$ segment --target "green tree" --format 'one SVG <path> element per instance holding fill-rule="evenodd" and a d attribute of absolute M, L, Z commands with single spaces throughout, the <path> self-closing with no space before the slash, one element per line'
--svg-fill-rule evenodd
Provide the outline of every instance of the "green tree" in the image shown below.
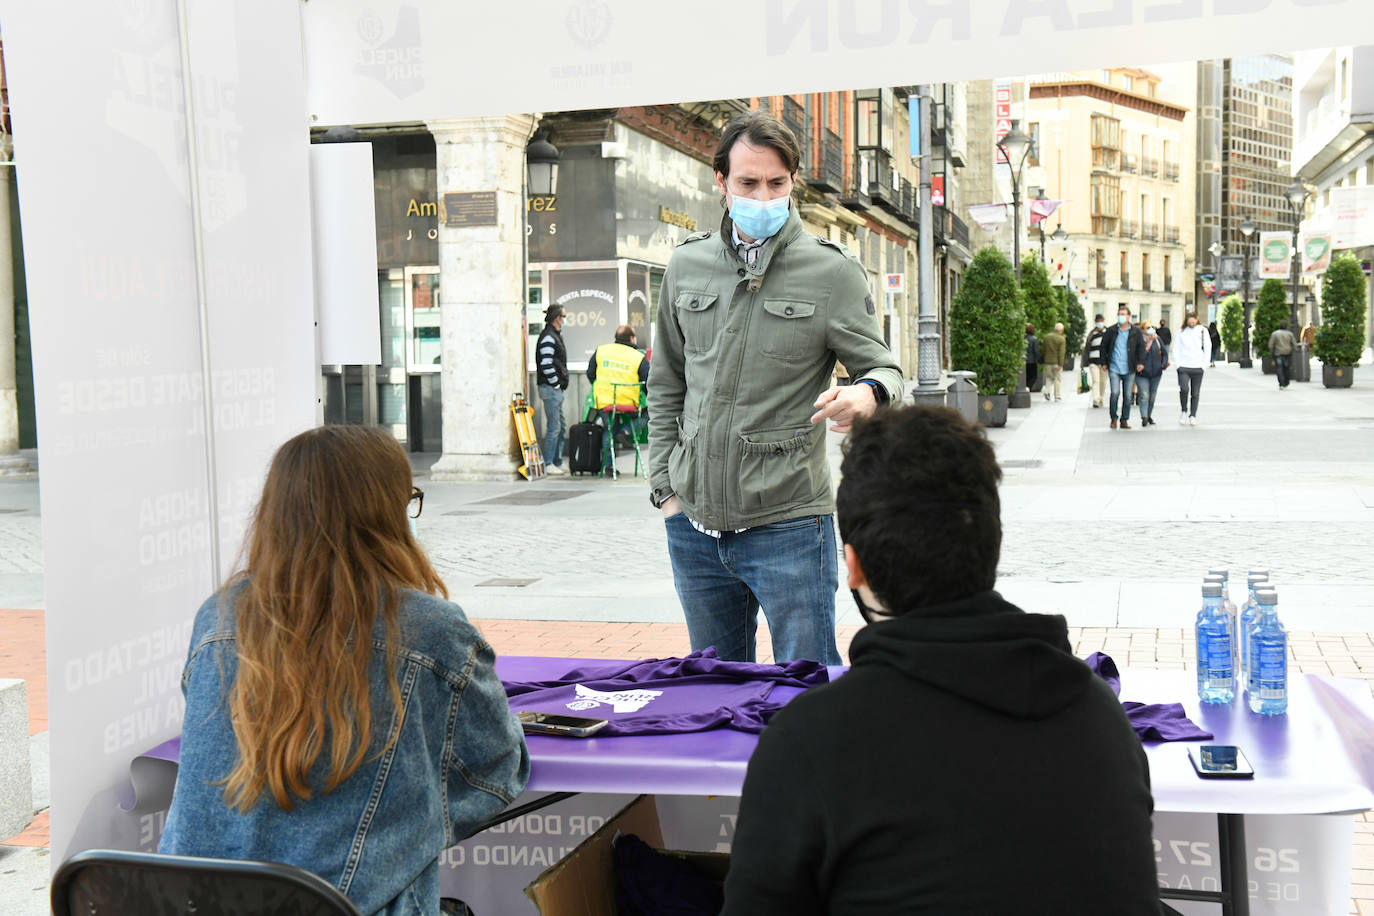
<path fill-rule="evenodd" d="M 1243 307 L 1239 296 L 1232 294 L 1223 299 L 1220 305 L 1220 319 L 1218 323 L 1218 329 L 1224 349 L 1228 352 L 1239 351 L 1244 332 L 1243 321 Z"/>
<path fill-rule="evenodd" d="M 1034 325 L 1036 335 L 1043 343 L 1043 337 L 1052 330 L 1055 323 L 1064 321 L 1065 314 L 1064 303 L 1056 291 L 1050 284 L 1046 268 L 1035 255 L 1027 255 L 1022 262 L 1020 292 L 1022 304 L 1027 321 Z"/>
<path fill-rule="evenodd" d="M 1014 390 L 1024 358 L 1024 311 L 1021 305 L 1013 269 L 1009 260 L 997 248 L 987 247 L 977 253 L 963 275 L 963 281 L 950 309 L 949 318 L 952 368 L 976 373 L 975 382 L 980 392 L 988 394 L 1009 393 Z"/>
<path fill-rule="evenodd" d="M 1087 323 L 1086 313 L 1077 295 L 1067 287 L 1059 287 L 1059 291 L 1066 313 L 1065 323 L 1066 327 L 1066 351 L 1069 356 L 1074 357 L 1081 355 L 1085 342 Z"/>
<path fill-rule="evenodd" d="M 1359 262 L 1351 253 L 1345 253 L 1334 259 L 1323 276 L 1321 304 L 1322 325 L 1317 330 L 1314 347 L 1316 356 L 1325 366 L 1355 366 L 1361 357 L 1365 346 L 1365 320 L 1368 298 L 1367 283 Z"/>
<path fill-rule="evenodd" d="M 1254 315 L 1254 340 L 1256 355 L 1263 357 L 1271 356 L 1268 346 L 1269 338 L 1278 327 L 1279 323 L 1288 319 L 1289 311 L 1283 281 L 1271 277 L 1265 281 L 1260 290 Z M 1298 329 L 1290 329 L 1296 336 Z"/>

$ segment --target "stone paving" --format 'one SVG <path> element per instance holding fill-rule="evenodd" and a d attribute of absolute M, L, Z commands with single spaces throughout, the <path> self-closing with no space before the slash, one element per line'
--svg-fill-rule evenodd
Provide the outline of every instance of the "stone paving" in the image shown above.
<path fill-rule="evenodd" d="M 1272 377 L 1225 367 L 1206 374 L 1200 427 L 1179 427 L 1170 378 L 1161 388 L 1155 428 L 1110 431 L 1105 414 L 1077 395 L 1013 412 L 1007 428 L 988 431 L 1004 467 L 1003 503 L 1004 541 L 998 588 L 1028 610 L 1065 612 L 1076 654 L 1106 651 L 1127 668 L 1190 668 L 1198 579 L 1208 566 L 1226 565 L 1238 579 L 1249 566 L 1268 568 L 1280 586 L 1281 612 L 1290 628 L 1293 669 L 1374 681 L 1373 570 L 1365 558 L 1374 508 L 1374 369 L 1361 369 L 1354 390 L 1331 391 L 1305 384 L 1278 393 Z M 433 456 L 414 456 L 426 500 L 418 531 L 441 575 L 499 652 L 597 658 L 664 656 L 682 653 L 688 644 L 671 582 L 661 519 L 647 502 L 643 479 L 558 478 L 539 482 L 441 483 L 424 479 Z M 0 478 L 0 606 L 23 609 L 0 612 L 0 675 L 28 680 L 35 747 L 46 748 L 43 651 L 42 564 L 35 479 Z M 47 828 L 45 811 L 25 833 L 0 844 L 0 896 L 6 916 L 46 914 Z M 1374 916 L 1374 814 L 1356 817 L 1350 912 Z M 860 621 L 841 588 L 839 642 L 845 651 Z M 766 630 L 760 629 L 759 656 L 771 659 Z M 838 467 L 840 436 L 829 441 L 833 464 Z"/>

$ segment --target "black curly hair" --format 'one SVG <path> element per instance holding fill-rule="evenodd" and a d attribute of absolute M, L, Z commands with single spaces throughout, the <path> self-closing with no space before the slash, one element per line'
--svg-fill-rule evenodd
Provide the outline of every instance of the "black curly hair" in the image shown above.
<path fill-rule="evenodd" d="M 959 413 L 946 407 L 908 406 L 882 410 L 856 424 L 844 450 L 837 500 L 838 528 L 843 541 L 855 548 L 870 588 L 891 614 L 903 614 L 993 589 L 1001 544 L 999 483 L 1002 475 L 993 450 L 981 428 L 970 423 Z"/>

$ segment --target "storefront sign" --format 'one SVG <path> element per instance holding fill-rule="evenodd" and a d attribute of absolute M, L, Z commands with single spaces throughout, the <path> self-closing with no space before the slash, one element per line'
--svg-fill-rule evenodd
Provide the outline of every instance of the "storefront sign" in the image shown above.
<path fill-rule="evenodd" d="M 619 271 L 614 267 L 586 269 L 553 269 L 548 272 L 548 300 L 565 308 L 566 318 L 561 332 L 567 352 L 569 366 L 584 365 L 598 346 L 612 341 L 615 329 L 620 322 L 619 289 Z"/>
<path fill-rule="evenodd" d="M 660 205 L 657 218 L 662 222 L 695 231 L 698 225 L 697 220 L 685 212 L 675 211 Z"/>
<path fill-rule="evenodd" d="M 1290 233 L 1283 231 L 1261 233 L 1259 247 L 1259 275 L 1261 279 L 1277 278 L 1281 279 L 1289 277 L 1293 253 Z"/>
<path fill-rule="evenodd" d="M 446 227 L 457 228 L 470 228 L 494 226 L 498 224 L 496 191 L 481 191 L 477 192 L 447 192 L 442 197 L 441 219 Z"/>

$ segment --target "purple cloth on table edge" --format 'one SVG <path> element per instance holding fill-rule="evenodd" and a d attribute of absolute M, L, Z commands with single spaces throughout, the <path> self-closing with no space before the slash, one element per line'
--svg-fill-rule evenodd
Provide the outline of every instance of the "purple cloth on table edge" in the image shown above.
<path fill-rule="evenodd" d="M 595 736 L 678 734 L 724 727 L 748 733 L 760 733 L 774 713 L 786 703 L 770 699 L 776 686 L 805 688 L 830 681 L 826 665 L 805 659 L 777 665 L 724 661 L 712 647 L 679 658 L 649 659 L 576 668 L 555 679 L 531 682 L 502 681 L 512 709 L 603 718 L 609 721 Z"/>
<path fill-rule="evenodd" d="M 1210 739 L 1214 737 L 1213 733 L 1204 730 L 1187 718 L 1180 703 L 1148 704 L 1131 701 L 1122 701 L 1122 705 L 1132 726 L 1142 740 L 1168 741 Z M 1113 659 L 1105 653 L 1095 652 L 1085 660 L 1092 671 L 1106 682 L 1119 697 L 1121 685 L 1119 671 Z"/>

